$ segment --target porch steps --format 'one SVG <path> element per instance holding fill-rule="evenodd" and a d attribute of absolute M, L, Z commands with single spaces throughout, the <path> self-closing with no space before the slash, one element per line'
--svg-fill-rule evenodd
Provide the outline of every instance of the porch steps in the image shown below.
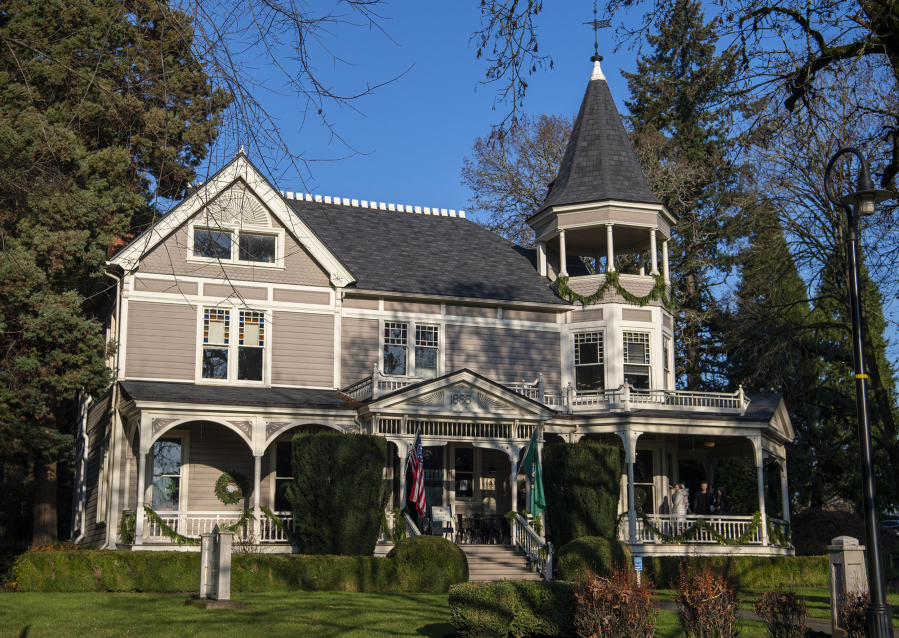
<path fill-rule="evenodd" d="M 526 554 L 520 548 L 509 545 L 471 544 L 458 545 L 466 555 L 469 567 L 469 580 L 473 582 L 478 581 L 521 580 L 541 580 L 542 576 L 537 571 L 531 571 Z"/>
<path fill-rule="evenodd" d="M 374 555 L 376 557 L 385 557 L 393 548 L 395 544 L 382 541 L 378 541 L 375 548 Z"/>

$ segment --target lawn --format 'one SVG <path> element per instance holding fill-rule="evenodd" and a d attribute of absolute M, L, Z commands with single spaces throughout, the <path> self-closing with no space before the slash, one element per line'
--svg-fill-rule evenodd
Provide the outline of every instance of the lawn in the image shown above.
<path fill-rule="evenodd" d="M 0 594 L 0 636 L 20 637 L 27 627 L 27 638 L 58 637 L 143 637 L 276 638 L 282 636 L 319 638 L 342 637 L 376 638 L 392 636 L 441 637 L 453 632 L 446 594 L 376 594 L 333 592 L 305 592 L 290 594 L 242 594 L 234 597 L 247 603 L 244 610 L 203 610 L 184 606 L 187 595 L 144 594 Z"/>

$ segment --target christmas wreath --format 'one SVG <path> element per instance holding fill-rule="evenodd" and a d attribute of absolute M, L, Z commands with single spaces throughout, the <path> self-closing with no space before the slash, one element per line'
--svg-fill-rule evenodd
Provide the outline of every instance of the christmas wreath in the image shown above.
<path fill-rule="evenodd" d="M 238 472 L 232 471 L 230 472 L 223 472 L 216 482 L 214 490 L 216 497 L 222 502 L 228 505 L 232 505 L 241 501 L 244 497 L 244 493 L 247 489 L 247 481 L 245 477 Z"/>

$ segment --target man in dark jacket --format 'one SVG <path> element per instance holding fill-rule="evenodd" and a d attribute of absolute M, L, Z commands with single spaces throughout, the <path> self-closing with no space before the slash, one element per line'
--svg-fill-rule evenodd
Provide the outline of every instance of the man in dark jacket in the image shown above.
<path fill-rule="evenodd" d="M 725 516 L 730 514 L 732 507 L 730 499 L 726 495 L 726 487 L 719 487 L 717 490 L 717 496 L 714 509 L 714 514 L 719 515 L 723 515 Z"/>
<path fill-rule="evenodd" d="M 693 507 L 693 513 L 697 515 L 706 516 L 711 514 L 711 507 L 713 499 L 712 495 L 708 488 L 708 485 L 706 481 L 702 481 L 700 487 L 700 491 L 695 495 Z"/>

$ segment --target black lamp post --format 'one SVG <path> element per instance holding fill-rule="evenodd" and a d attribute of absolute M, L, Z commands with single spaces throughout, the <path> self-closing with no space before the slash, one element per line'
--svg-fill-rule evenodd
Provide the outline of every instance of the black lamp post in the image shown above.
<path fill-rule="evenodd" d="M 825 191 L 829 200 L 847 213 L 849 234 L 847 246 L 849 291 L 856 388 L 863 494 L 866 528 L 867 561 L 869 581 L 870 603 L 866 611 L 867 635 L 872 638 L 892 638 L 893 634 L 891 610 L 886 601 L 879 541 L 879 528 L 873 467 L 873 454 L 867 404 L 867 381 L 860 313 L 859 272 L 857 259 L 858 241 L 858 217 L 874 214 L 874 204 L 894 197 L 893 193 L 875 188 L 867 163 L 858 149 L 847 147 L 839 150 L 831 159 L 826 169 L 824 180 Z M 857 191 L 838 200 L 833 193 L 830 182 L 831 171 L 837 159 L 848 152 L 856 155 L 860 162 Z"/>

